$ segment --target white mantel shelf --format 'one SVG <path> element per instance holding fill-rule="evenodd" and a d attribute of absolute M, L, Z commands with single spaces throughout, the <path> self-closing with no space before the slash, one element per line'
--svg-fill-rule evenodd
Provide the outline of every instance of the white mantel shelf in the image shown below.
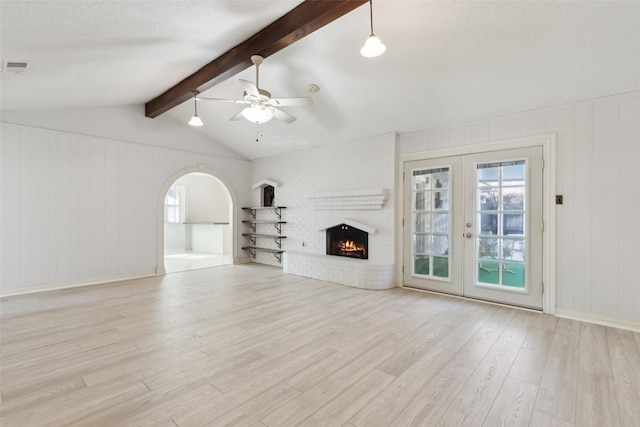
<path fill-rule="evenodd" d="M 283 271 L 287 273 L 363 289 L 377 290 L 388 289 L 395 287 L 394 274 L 394 264 L 335 256 L 288 251 L 283 254 Z"/>
<path fill-rule="evenodd" d="M 308 197 L 308 199 L 314 208 L 318 210 L 381 210 L 387 198 L 385 190 L 380 189 L 374 190 L 361 190 L 321 193 L 317 193 L 312 196 Z"/>

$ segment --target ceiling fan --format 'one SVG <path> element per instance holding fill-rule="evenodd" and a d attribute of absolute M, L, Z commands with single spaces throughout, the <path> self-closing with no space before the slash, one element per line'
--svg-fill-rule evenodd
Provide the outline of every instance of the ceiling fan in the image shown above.
<path fill-rule="evenodd" d="M 264 59 L 261 55 L 254 55 L 250 57 L 252 62 L 256 67 L 256 84 L 242 79 L 239 80 L 244 90 L 243 99 L 239 100 L 200 97 L 196 97 L 197 100 L 205 100 L 229 102 L 249 105 L 241 111 L 229 119 L 232 120 L 238 120 L 244 118 L 251 122 L 258 124 L 266 123 L 274 117 L 288 123 L 295 121 L 295 117 L 275 107 L 290 106 L 307 106 L 312 104 L 312 99 L 308 97 L 282 98 L 272 98 L 270 92 L 259 87 L 259 67 L 262 63 Z"/>

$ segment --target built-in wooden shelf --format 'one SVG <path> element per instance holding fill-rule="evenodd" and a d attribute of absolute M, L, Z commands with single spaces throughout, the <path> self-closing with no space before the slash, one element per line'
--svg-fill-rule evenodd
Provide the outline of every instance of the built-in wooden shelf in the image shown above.
<path fill-rule="evenodd" d="M 249 239 L 253 245 L 256 245 L 258 237 L 259 238 L 269 238 L 274 239 L 275 242 L 279 249 L 280 247 L 281 249 L 282 242 L 281 244 L 281 239 L 283 239 L 287 237 L 279 234 L 273 234 L 251 233 L 243 233 L 242 236 L 250 238 Z"/>
<path fill-rule="evenodd" d="M 287 237 L 288 236 L 274 234 L 270 234 L 252 233 L 243 233 L 242 236 L 249 237 L 260 237 L 278 239 L 282 239 Z"/>
<path fill-rule="evenodd" d="M 280 264 L 282 261 L 282 239 L 287 238 L 282 233 L 282 224 L 286 224 L 286 221 L 282 221 L 282 210 L 287 208 L 283 206 L 262 206 L 258 207 L 243 207 L 242 209 L 250 214 L 253 219 L 241 221 L 251 228 L 253 232 L 241 234 L 252 242 L 252 246 L 246 246 L 241 249 L 248 251 L 252 258 L 256 259 L 256 252 L 273 253 Z M 258 233 L 256 230 L 258 224 L 269 224 L 274 226 L 278 234 Z M 257 246 L 257 239 L 266 238 L 274 239 L 277 249 Z M 267 211 L 272 210 L 277 218 L 277 220 L 261 220 L 257 219 L 257 212 Z"/>
<path fill-rule="evenodd" d="M 196 222 L 198 221 L 194 222 L 185 222 L 182 224 L 187 225 L 227 225 L 230 223 L 228 222 L 220 222 L 204 221 Z"/>
<path fill-rule="evenodd" d="M 284 251 L 279 249 L 265 248 L 253 246 L 246 246 L 241 248 L 244 250 L 249 250 L 272 253 L 276 254 L 280 254 L 284 252 Z"/>
<path fill-rule="evenodd" d="M 271 206 L 263 207 L 265 206 L 262 206 L 258 207 L 242 207 L 243 210 L 248 210 L 246 211 L 253 210 L 258 210 L 277 209 L 286 209 L 286 207 L 284 206 Z"/>
<path fill-rule="evenodd" d="M 273 210 L 276 215 L 279 219 L 282 217 L 282 209 L 286 209 L 286 207 L 282 206 L 269 206 L 267 207 L 243 207 L 242 210 L 249 212 L 251 216 L 255 219 L 256 217 L 256 211 L 265 210 Z"/>
<path fill-rule="evenodd" d="M 241 222 L 249 224 L 285 224 L 286 222 L 287 221 L 273 220 L 275 221 L 265 220 L 244 220 Z"/>
<path fill-rule="evenodd" d="M 254 259 L 255 257 L 255 253 L 258 252 L 263 252 L 270 253 L 274 254 L 274 255 L 278 261 L 279 262 L 281 262 L 281 256 L 284 251 L 280 249 L 265 248 L 261 247 L 251 246 L 244 246 L 246 247 L 242 247 L 242 249 L 248 251 Z"/>

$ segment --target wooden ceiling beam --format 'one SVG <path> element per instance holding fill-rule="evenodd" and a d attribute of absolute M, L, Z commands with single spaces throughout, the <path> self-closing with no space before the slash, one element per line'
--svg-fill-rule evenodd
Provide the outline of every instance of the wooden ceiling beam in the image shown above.
<path fill-rule="evenodd" d="M 192 98 L 194 90 L 202 92 L 252 66 L 250 56 L 256 54 L 267 57 L 290 45 L 316 30 L 321 28 L 369 1 L 367 0 L 306 0 L 289 12 L 260 31 L 223 54 L 196 72 L 169 89 L 164 93 L 145 104 L 145 113 L 147 117 L 153 118 Z"/>

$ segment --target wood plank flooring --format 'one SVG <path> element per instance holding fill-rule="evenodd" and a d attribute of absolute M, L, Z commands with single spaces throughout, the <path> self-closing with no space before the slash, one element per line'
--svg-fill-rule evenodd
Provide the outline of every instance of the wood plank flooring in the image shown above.
<path fill-rule="evenodd" d="M 13 426 L 286 426 L 572 426 L 640 426 L 640 334 L 531 312 L 410 290 L 366 291 L 285 274 L 278 268 L 250 264 L 218 267 L 118 283 L 5 298 L 1 301 L 0 426 Z"/>

